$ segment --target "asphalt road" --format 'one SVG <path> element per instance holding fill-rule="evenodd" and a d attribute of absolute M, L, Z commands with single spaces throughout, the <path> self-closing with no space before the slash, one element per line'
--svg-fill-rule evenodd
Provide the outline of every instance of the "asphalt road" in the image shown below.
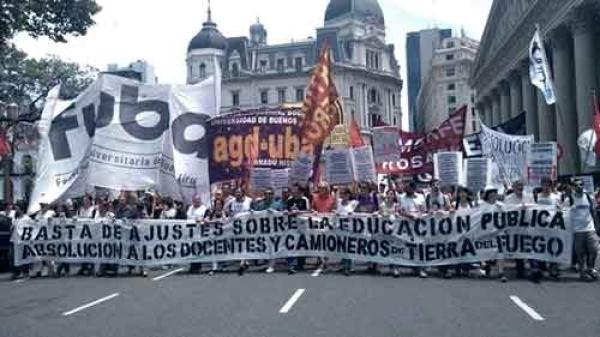
<path fill-rule="evenodd" d="M 433 277 L 424 280 L 405 275 L 398 279 L 387 276 L 372 276 L 358 273 L 348 277 L 329 271 L 316 275 L 311 271 L 291 276 L 284 272 L 269 274 L 251 271 L 241 278 L 234 271 L 213 276 L 188 274 L 184 271 L 174 273 L 167 270 L 155 270 L 146 278 L 134 277 L 100 278 L 88 277 L 46 278 L 11 281 L 8 274 L 0 275 L 0 336 L 15 337 L 53 336 L 68 337 L 93 336 L 172 337 L 301 336 L 413 337 L 452 336 L 467 337 L 471 336 L 500 337 L 522 336 L 559 337 L 569 336 L 600 337 L 600 283 L 580 283 L 573 274 L 564 276 L 561 281 L 536 284 L 521 280 L 512 280 L 504 284 L 496 280 L 455 278 L 450 280 Z"/>

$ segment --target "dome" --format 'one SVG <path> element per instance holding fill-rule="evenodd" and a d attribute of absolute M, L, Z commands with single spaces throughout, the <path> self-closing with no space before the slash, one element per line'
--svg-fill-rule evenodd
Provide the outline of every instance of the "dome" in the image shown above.
<path fill-rule="evenodd" d="M 350 14 L 357 18 L 364 19 L 373 18 L 375 22 L 381 25 L 385 24 L 383 12 L 377 0 L 331 0 L 325 12 L 325 22 L 333 20 Z"/>
<path fill-rule="evenodd" d="M 188 52 L 195 49 L 209 49 L 207 48 L 225 50 L 227 47 L 227 41 L 225 37 L 219 32 L 215 23 L 209 20 L 203 24 L 203 28 L 190 42 L 188 48 Z"/>

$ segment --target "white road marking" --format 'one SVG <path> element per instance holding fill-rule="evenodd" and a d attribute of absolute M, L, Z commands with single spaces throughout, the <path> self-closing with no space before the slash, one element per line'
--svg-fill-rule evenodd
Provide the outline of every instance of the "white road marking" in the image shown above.
<path fill-rule="evenodd" d="M 295 303 L 302 295 L 304 293 L 305 289 L 297 289 L 296 291 L 284 305 L 280 310 L 280 313 L 284 314 L 289 312 Z"/>
<path fill-rule="evenodd" d="M 323 269 L 321 268 L 316 269 L 314 272 L 313 272 L 311 276 L 314 277 L 318 277 L 322 271 Z"/>
<path fill-rule="evenodd" d="M 118 294 L 120 293 L 114 293 L 112 294 L 94 301 L 88 303 L 76 308 L 69 311 L 63 313 L 62 315 L 64 316 L 68 316 L 101 303 L 112 299 L 120 295 Z"/>
<path fill-rule="evenodd" d="M 532 308 L 524 302 L 518 297 L 513 295 L 514 296 L 510 296 L 510 299 L 533 319 L 537 321 L 543 321 L 544 319 L 543 317 Z"/>
<path fill-rule="evenodd" d="M 184 268 L 179 268 L 168 272 L 164 274 L 153 278 L 152 281 L 158 281 L 164 278 L 168 277 L 184 270 Z"/>

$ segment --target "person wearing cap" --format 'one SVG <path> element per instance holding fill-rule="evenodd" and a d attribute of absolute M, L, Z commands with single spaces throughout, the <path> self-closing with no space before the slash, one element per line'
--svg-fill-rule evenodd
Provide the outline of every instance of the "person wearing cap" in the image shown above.
<path fill-rule="evenodd" d="M 422 217 L 427 211 L 425 203 L 425 199 L 422 194 L 416 192 L 417 187 L 415 181 L 410 181 L 404 187 L 404 195 L 400 199 L 400 209 L 399 213 L 403 216 L 408 218 L 412 220 Z M 417 267 L 412 270 L 421 278 L 427 278 L 428 275 L 424 267 Z"/>
<path fill-rule="evenodd" d="M 600 279 L 600 275 L 595 268 L 596 259 L 599 246 L 599 240 L 596 231 L 596 221 L 594 211 L 594 202 L 592 197 L 583 191 L 583 181 L 580 179 L 575 179 L 572 184 L 573 192 L 565 200 L 566 206 L 570 207 L 568 215 L 570 218 L 574 234 L 574 251 L 580 274 L 580 279 L 584 281 L 592 281 Z"/>

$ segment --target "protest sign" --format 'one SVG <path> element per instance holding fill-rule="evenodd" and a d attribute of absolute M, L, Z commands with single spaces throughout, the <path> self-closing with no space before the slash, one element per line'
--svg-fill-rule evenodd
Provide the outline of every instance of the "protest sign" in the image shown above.
<path fill-rule="evenodd" d="M 556 142 L 541 142 L 537 143 L 532 143 L 529 150 L 527 158 L 527 181 L 530 186 L 540 186 L 541 180 L 543 178 L 549 178 L 553 180 L 557 180 L 557 167 L 558 161 L 557 146 Z"/>
<path fill-rule="evenodd" d="M 302 114 L 301 109 L 275 109 L 277 110 L 245 111 L 218 116 L 210 120 L 208 134 L 210 153 L 209 173 L 211 183 L 237 179 L 247 175 L 249 167 L 246 163 L 252 159 L 253 167 L 279 169 L 291 167 L 300 153 L 315 155 L 315 147 L 302 141 L 300 137 Z"/>
<path fill-rule="evenodd" d="M 280 169 L 271 171 L 272 187 L 275 191 L 281 191 L 289 187 L 289 183 L 290 169 Z"/>
<path fill-rule="evenodd" d="M 315 159 L 313 155 L 300 154 L 297 158 L 292 164 L 292 166 L 289 179 L 291 183 L 299 183 L 305 186 L 307 185 L 312 173 L 314 162 Z"/>
<path fill-rule="evenodd" d="M 463 173 L 462 166 L 462 152 L 440 152 L 435 154 L 434 155 L 434 177 L 439 180 L 441 186 L 457 186 L 462 184 L 462 177 Z"/>
<path fill-rule="evenodd" d="M 595 186 L 593 176 L 589 175 L 584 175 L 586 176 L 582 176 L 576 177 L 582 180 L 584 187 L 584 192 L 589 193 L 595 193 Z"/>
<path fill-rule="evenodd" d="M 208 155 L 206 140 L 207 121 L 219 111 L 219 102 L 215 98 L 220 91 L 220 78 L 218 74 L 192 86 L 146 85 L 136 81 L 117 76 L 103 75 L 74 100 L 65 101 L 58 98 L 59 86 L 50 91 L 39 125 L 40 133 L 40 145 L 36 180 L 30 203 L 30 212 L 36 211 L 41 203 L 51 203 L 68 194 L 95 186 L 120 190 L 140 190 L 153 187 L 163 195 L 183 200 L 190 201 L 193 195 L 201 195 L 205 202 L 209 202 Z"/>
<path fill-rule="evenodd" d="M 374 156 L 377 166 L 382 167 L 384 162 L 396 162 L 400 160 L 400 153 L 401 151 L 399 141 L 400 134 L 398 128 L 392 127 L 377 127 L 373 129 L 373 148 Z"/>
<path fill-rule="evenodd" d="M 266 189 L 272 187 L 272 170 L 268 168 L 252 168 L 251 171 L 250 178 L 251 186 L 254 191 L 262 191 Z"/>
<path fill-rule="evenodd" d="M 91 219 L 71 220 L 52 219 L 49 224 L 41 225 L 31 220 L 17 221 L 13 239 L 16 265 L 48 261 L 71 263 L 109 263 L 145 266 L 254 259 L 268 260 L 298 256 L 341 258 L 391 265 L 420 266 L 452 265 L 502 259 L 528 259 L 567 264 L 571 261 L 573 231 L 567 213 L 557 212 L 554 207 L 538 205 L 524 208 L 520 205 L 505 206 L 500 209 L 492 204 L 470 209 L 460 209 L 452 214 L 437 213 L 420 219 L 394 218 L 370 214 L 355 214 L 346 216 L 329 214 L 262 212 L 247 213 L 215 222 L 199 223 L 175 220 L 142 220 L 97 222 Z"/>
<path fill-rule="evenodd" d="M 352 184 L 353 180 L 352 163 L 349 149 L 331 149 L 323 151 L 323 156 L 325 159 L 325 174 L 327 182 L 332 185 Z"/>
<path fill-rule="evenodd" d="M 467 107 L 463 106 L 453 114 L 437 128 L 430 131 L 426 134 L 421 134 L 401 131 L 399 140 L 400 150 L 400 159 L 396 161 L 387 161 L 381 162 L 377 158 L 377 172 L 383 174 L 413 175 L 422 174 L 433 174 L 433 154 L 438 152 L 447 151 L 462 151 L 462 140 L 464 135 Z"/>
<path fill-rule="evenodd" d="M 330 140 L 329 145 L 333 147 L 348 147 L 349 141 L 349 133 L 348 128 L 344 125 L 339 124 L 335 126 L 329 137 Z"/>
<path fill-rule="evenodd" d="M 479 158 L 468 158 L 464 160 L 464 165 L 466 185 L 471 191 L 476 192 L 484 190 L 488 186 L 492 183 L 491 178 L 491 158 L 481 157 Z"/>
<path fill-rule="evenodd" d="M 362 146 L 364 147 L 355 148 L 351 149 L 352 169 L 354 176 L 355 181 L 360 182 L 376 182 L 377 177 L 376 176 L 375 166 L 371 146 Z"/>
<path fill-rule="evenodd" d="M 495 131 L 482 124 L 481 129 L 480 137 L 483 155 L 492 158 L 498 166 L 499 173 L 504 183 L 509 186 L 515 181 L 520 180 L 524 180 L 526 171 L 527 157 L 530 146 L 534 141 L 534 136 L 519 136 L 509 135 Z"/>

